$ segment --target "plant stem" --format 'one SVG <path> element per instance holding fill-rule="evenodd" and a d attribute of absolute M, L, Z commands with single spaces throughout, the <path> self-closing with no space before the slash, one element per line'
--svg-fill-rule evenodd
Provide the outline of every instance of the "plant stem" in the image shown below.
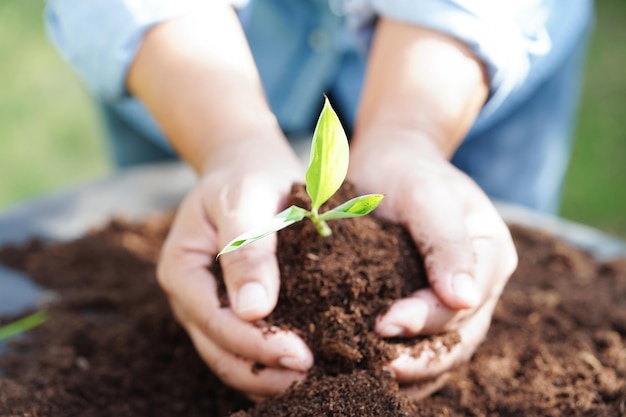
<path fill-rule="evenodd" d="M 317 212 L 317 210 L 311 211 L 308 217 L 313 223 L 316 228 L 317 232 L 323 237 L 327 237 L 331 235 L 332 231 L 325 220 L 322 219 Z"/>

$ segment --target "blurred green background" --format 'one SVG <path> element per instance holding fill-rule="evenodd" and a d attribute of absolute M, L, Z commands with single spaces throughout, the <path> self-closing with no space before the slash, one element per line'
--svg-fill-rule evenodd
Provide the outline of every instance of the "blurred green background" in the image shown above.
<path fill-rule="evenodd" d="M 106 176 L 111 170 L 101 136 L 97 115 L 80 81 L 62 61 L 47 40 L 42 22 L 43 0 L 0 0 L 0 212 L 17 203 L 55 190 Z M 594 226 L 613 234 L 626 238 L 626 27 L 626 0 L 598 0 L 597 5 L 598 21 L 589 56 L 582 107 L 573 157 L 566 183 L 562 213 L 564 217 Z"/>

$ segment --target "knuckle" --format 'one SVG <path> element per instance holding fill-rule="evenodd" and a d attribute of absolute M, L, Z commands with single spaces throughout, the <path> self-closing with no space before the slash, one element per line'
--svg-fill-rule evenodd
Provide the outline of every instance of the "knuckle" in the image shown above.
<path fill-rule="evenodd" d="M 226 384 L 232 386 L 236 386 L 236 378 L 234 378 L 234 370 L 237 364 L 232 363 L 232 359 L 225 356 L 217 356 L 212 359 L 210 366 L 215 374 Z"/>
<path fill-rule="evenodd" d="M 240 249 L 236 252 L 224 255 L 221 261 L 224 268 L 233 269 L 243 267 L 247 267 L 253 264 L 259 260 L 260 256 L 260 252 L 256 246 L 248 246 Z"/>
<path fill-rule="evenodd" d="M 221 326 L 219 326 L 218 320 L 214 320 L 214 315 L 209 315 L 205 314 L 197 319 L 198 323 L 197 324 L 200 329 L 209 337 L 213 340 L 218 341 L 222 341 L 226 332 L 222 330 Z"/>
<path fill-rule="evenodd" d="M 505 233 L 500 240 L 501 244 L 497 246 L 502 249 L 500 249 L 499 263 L 501 270 L 501 274 L 508 279 L 515 271 L 517 268 L 519 260 L 518 255 L 516 248 L 509 231 L 507 228 Z"/>
<path fill-rule="evenodd" d="M 232 253 L 226 254 L 220 260 L 224 272 L 224 280 L 231 285 L 235 285 L 250 280 L 250 272 L 258 270 L 259 266 L 265 262 L 271 254 L 267 250 L 260 247 L 256 243 Z"/>
<path fill-rule="evenodd" d="M 174 302 L 170 302 L 170 307 L 171 305 L 172 312 L 177 322 L 181 324 L 186 330 L 187 328 L 187 316 L 179 306 Z"/>
<path fill-rule="evenodd" d="M 170 282 L 170 278 L 171 274 L 167 273 L 169 269 L 167 265 L 167 261 L 163 259 L 160 259 L 157 265 L 156 272 L 156 279 L 158 284 L 163 291 L 168 295 L 172 293 L 172 287 Z"/>
<path fill-rule="evenodd" d="M 506 273 L 510 276 L 517 268 L 519 261 L 518 255 L 516 250 L 514 246 L 510 249 L 507 259 Z"/>
<path fill-rule="evenodd" d="M 165 293 L 169 295 L 173 294 L 175 288 L 174 281 L 176 277 L 176 268 L 178 264 L 177 259 L 181 259 L 181 254 L 177 254 L 177 248 L 172 242 L 171 236 L 168 236 L 162 247 L 156 267 L 156 279 L 158 284 Z"/>

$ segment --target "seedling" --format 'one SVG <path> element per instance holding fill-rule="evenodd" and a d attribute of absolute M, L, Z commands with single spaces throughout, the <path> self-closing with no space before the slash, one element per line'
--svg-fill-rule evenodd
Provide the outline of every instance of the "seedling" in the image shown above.
<path fill-rule="evenodd" d="M 48 313 L 45 311 L 39 311 L 8 324 L 0 328 L 0 342 L 20 334 L 24 333 L 41 325 L 48 320 Z"/>
<path fill-rule="evenodd" d="M 278 231 L 306 218 L 311 220 L 319 234 L 324 237 L 330 236 L 332 232 L 326 221 L 363 216 L 368 214 L 375 209 L 383 198 L 382 194 L 370 194 L 357 197 L 323 213 L 319 213 L 320 207 L 334 195 L 345 179 L 347 173 L 349 157 L 349 149 L 346 135 L 336 114 L 332 108 L 326 97 L 325 102 L 314 132 L 312 141 L 309 165 L 306 175 L 306 190 L 311 200 L 311 210 L 293 205 L 275 216 L 267 224 L 249 231 L 235 238 L 223 248 L 217 256 L 230 252 L 256 241 L 270 234 Z"/>

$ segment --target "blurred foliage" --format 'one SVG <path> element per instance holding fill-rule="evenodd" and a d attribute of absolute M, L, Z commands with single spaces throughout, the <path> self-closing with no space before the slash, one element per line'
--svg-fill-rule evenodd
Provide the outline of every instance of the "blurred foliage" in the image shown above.
<path fill-rule="evenodd" d="M 86 92 L 77 78 L 68 68 L 47 40 L 43 23 L 43 0 L 1 0 L 0 5 L 0 208 L 64 186 L 101 177 L 108 171 L 107 153 L 100 139 L 100 131 L 96 114 Z"/>
<path fill-rule="evenodd" d="M 96 112 L 78 78 L 62 61 L 46 39 L 42 16 L 43 0 L 1 0 L 0 5 L 0 210 L 18 202 L 58 188 L 104 176 L 111 171 L 107 161 L 107 152 L 100 139 L 101 135 Z M 626 72 L 626 24 L 626 0 L 599 0 L 597 4 L 598 18 L 596 30 L 590 49 L 581 113 L 571 166 L 564 189 L 563 216 L 626 237 Z"/>
<path fill-rule="evenodd" d="M 43 324 L 48 320 L 49 316 L 47 312 L 42 310 L 31 314 L 18 320 L 0 327 L 0 342 L 22 334 Z"/>
<path fill-rule="evenodd" d="M 595 226 L 616 235 L 626 238 L 626 28 L 624 21 L 626 17 L 626 0 L 600 0 L 596 2 L 598 17 L 589 53 L 580 117 L 572 159 L 564 190 L 562 213 L 564 217 Z"/>

